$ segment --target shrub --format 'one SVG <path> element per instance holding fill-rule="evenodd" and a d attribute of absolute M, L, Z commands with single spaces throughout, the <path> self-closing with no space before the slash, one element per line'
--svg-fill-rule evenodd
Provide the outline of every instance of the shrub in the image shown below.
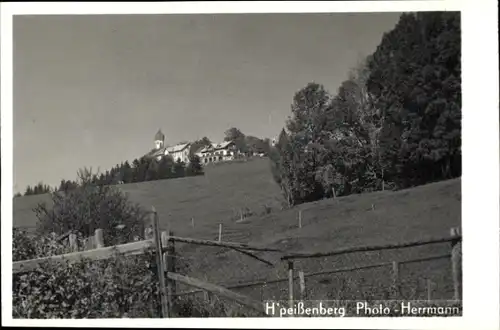
<path fill-rule="evenodd" d="M 13 318 L 109 318 L 126 316 L 131 317 L 146 317 L 150 318 L 159 316 L 159 308 L 158 283 L 152 253 L 147 253 L 143 255 L 126 257 L 117 254 L 114 258 L 97 261 L 83 260 L 77 263 L 57 265 L 49 262 L 44 263 L 35 271 L 23 274 L 13 274 Z"/>
<path fill-rule="evenodd" d="M 138 205 L 130 202 L 127 197 L 118 188 L 111 186 L 97 185 L 92 182 L 92 172 L 86 169 L 79 171 L 80 182 L 77 188 L 60 192 L 51 193 L 52 204 L 51 208 L 44 203 L 40 203 L 34 210 L 38 219 L 37 232 L 43 236 L 53 232 L 60 235 L 71 230 L 77 231 L 85 237 L 91 236 L 98 228 L 103 229 L 106 245 L 115 245 L 132 241 L 134 236 L 143 237 L 147 212 Z M 124 229 L 117 229 L 118 225 L 124 225 Z"/>
<path fill-rule="evenodd" d="M 129 317 L 156 318 L 161 316 L 159 289 L 155 257 L 153 251 L 148 251 L 141 255 L 133 256 L 124 256 L 116 253 L 114 257 L 106 260 L 93 261 L 84 259 L 76 263 L 57 264 L 52 262 L 44 262 L 34 271 L 13 275 L 13 318 L 98 318 Z M 42 236 L 15 229 L 13 237 L 13 261 L 24 260 L 62 254 L 69 251 L 68 247 L 57 239 L 57 235 L 53 234 Z M 179 316 L 185 316 L 190 310 L 187 306 L 196 306 L 197 313 L 204 315 L 215 312 L 200 310 L 200 303 L 191 302 L 187 299 L 181 299 L 178 305 Z M 182 273 L 186 272 L 187 266 L 181 258 L 176 261 L 176 270 Z"/>
<path fill-rule="evenodd" d="M 140 318 L 156 318 L 161 316 L 159 285 L 154 253 L 148 251 L 141 255 L 125 256 L 116 253 L 114 257 L 106 260 L 93 261 L 84 259 L 76 263 L 56 264 L 52 262 L 44 262 L 34 271 L 13 275 L 13 318 L 117 318 L 121 317 Z M 13 252 L 14 260 L 22 260 L 58 254 L 66 252 L 67 247 L 58 241 L 56 235 L 38 236 L 15 229 L 13 239 Z M 218 299 L 207 301 L 199 297 L 183 296 L 175 300 L 173 317 L 245 316 L 248 311 L 235 308 L 237 304 L 224 304 Z M 185 273 L 187 268 L 182 259 L 176 259 L 176 272 Z"/>

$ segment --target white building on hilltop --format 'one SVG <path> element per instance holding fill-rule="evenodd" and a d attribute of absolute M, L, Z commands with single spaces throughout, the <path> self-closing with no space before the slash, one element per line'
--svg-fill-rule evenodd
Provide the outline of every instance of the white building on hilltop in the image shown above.
<path fill-rule="evenodd" d="M 152 157 L 159 161 L 165 156 L 171 156 L 174 161 L 180 161 L 185 163 L 189 163 L 189 157 L 190 143 L 180 144 L 168 147 L 164 146 L 165 135 L 162 132 L 160 128 L 154 138 L 154 142 L 155 148 L 145 156 L 148 157 Z"/>
<path fill-rule="evenodd" d="M 175 162 L 176 161 L 180 161 L 186 163 L 190 162 L 189 161 L 189 153 L 191 144 L 189 143 L 185 143 L 183 144 L 179 144 L 171 147 L 167 147 L 166 150 L 168 155 L 171 155 Z"/>
<path fill-rule="evenodd" d="M 233 141 L 226 141 L 221 143 L 214 143 L 199 150 L 196 154 L 200 159 L 201 164 L 206 164 L 234 160 L 238 154 L 237 149 Z"/>

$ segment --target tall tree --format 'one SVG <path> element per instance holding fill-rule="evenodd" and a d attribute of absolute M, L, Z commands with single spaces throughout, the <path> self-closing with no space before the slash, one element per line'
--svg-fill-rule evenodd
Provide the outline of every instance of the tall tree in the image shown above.
<path fill-rule="evenodd" d="M 203 174 L 203 169 L 199 157 L 195 155 L 193 155 L 189 157 L 189 162 L 186 168 L 186 176 L 194 176 Z"/>
<path fill-rule="evenodd" d="M 203 138 L 196 141 L 191 144 L 190 151 L 190 155 L 193 155 L 203 147 L 211 145 L 212 142 L 207 137 L 203 137 Z"/>
<path fill-rule="evenodd" d="M 245 134 L 244 134 L 237 128 L 233 127 L 225 131 L 224 136 L 225 134 L 224 141 L 233 141 L 236 147 L 240 153 L 248 153 L 248 148 L 245 139 Z"/>
<path fill-rule="evenodd" d="M 386 167 L 389 178 L 401 187 L 409 186 L 461 175 L 461 122 L 460 13 L 452 12 L 428 12 L 416 14 L 403 14 L 395 28 L 384 36 L 380 45 L 369 61 L 370 75 L 368 82 L 370 93 L 374 96 L 375 108 L 384 109 L 384 123 L 381 134 L 380 148 L 382 164 Z"/>

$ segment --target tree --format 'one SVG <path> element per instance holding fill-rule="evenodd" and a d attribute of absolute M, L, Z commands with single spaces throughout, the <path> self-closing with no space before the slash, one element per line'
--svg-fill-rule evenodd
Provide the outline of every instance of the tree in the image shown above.
<path fill-rule="evenodd" d="M 203 137 L 203 138 L 196 141 L 191 144 L 190 151 L 190 155 L 194 155 L 197 151 L 206 146 L 210 146 L 211 145 L 211 141 L 206 137 Z"/>
<path fill-rule="evenodd" d="M 41 194 L 50 193 L 52 189 L 51 188 L 49 185 L 44 184 L 41 182 L 39 182 L 39 183 L 32 187 L 28 185 L 25 191 L 25 196 L 30 195 L 36 195 Z"/>
<path fill-rule="evenodd" d="M 315 83 L 309 83 L 295 94 L 291 108 L 292 116 L 288 118 L 286 125 L 289 134 L 282 130 L 276 148 L 280 157 L 273 156 L 276 166 L 278 173 L 277 177 L 287 200 L 292 205 L 314 200 L 322 197 L 324 193 L 321 185 L 316 179 L 317 168 L 322 165 L 317 161 L 321 158 L 319 152 L 325 151 L 321 146 L 328 138 L 327 125 L 328 113 L 331 107 L 329 94 L 322 85 Z"/>
<path fill-rule="evenodd" d="M 384 175 L 400 187 L 406 187 L 461 175 L 461 117 L 460 14 L 453 12 L 428 12 L 415 14 L 403 14 L 395 28 L 384 36 L 381 43 L 369 61 L 370 75 L 368 81 L 369 92 L 373 95 L 375 107 L 384 110 L 384 123 L 381 131 L 380 148 L 380 158 L 385 171 Z"/>
<path fill-rule="evenodd" d="M 144 181 L 151 181 L 156 180 L 158 179 L 159 165 L 155 158 L 148 161 L 148 168 L 147 168 L 145 176 Z"/>
<path fill-rule="evenodd" d="M 43 234 L 47 234 L 53 232 L 60 235 L 74 229 L 85 237 L 93 235 L 96 228 L 103 229 L 105 241 L 110 245 L 114 245 L 132 241 L 134 236 L 143 237 L 145 220 L 148 214 L 139 206 L 130 202 L 126 196 L 118 189 L 113 186 L 96 185 L 91 183 L 92 174 L 88 169 L 78 171 L 78 188 L 64 192 L 55 192 L 51 194 L 52 203 L 50 208 L 46 203 L 39 203 L 34 210 L 38 219 L 37 231 Z M 117 225 L 125 225 L 125 229 L 116 229 Z"/>
<path fill-rule="evenodd" d="M 203 173 L 203 169 L 199 157 L 195 155 L 193 155 L 189 157 L 189 162 L 187 167 L 186 168 L 186 176 L 191 176 L 202 175 Z"/>
<path fill-rule="evenodd" d="M 224 141 L 233 141 L 236 147 L 239 152 L 244 154 L 248 153 L 248 148 L 246 144 L 245 138 L 245 134 L 244 134 L 237 128 L 233 127 L 225 131 L 224 136 L 225 134 Z"/>
<path fill-rule="evenodd" d="M 270 146 L 269 141 L 266 141 L 254 136 L 251 136 L 247 135 L 244 140 L 248 150 L 251 153 L 261 153 L 267 155 L 269 152 L 269 148 Z"/>
<path fill-rule="evenodd" d="M 307 84 L 304 88 L 295 93 L 291 107 L 292 116 L 287 119 L 287 128 L 291 135 L 296 137 L 304 147 L 312 142 L 321 141 L 324 137 L 327 121 L 326 112 L 329 110 L 331 97 L 329 93 L 325 90 L 324 86 L 317 83 L 312 82 Z"/>
<path fill-rule="evenodd" d="M 235 141 L 241 139 L 242 139 L 246 136 L 237 128 L 233 127 L 225 131 L 224 135 L 225 133 L 224 141 Z"/>
<path fill-rule="evenodd" d="M 294 206 L 294 203 L 292 189 L 293 175 L 290 162 L 291 156 L 290 154 L 291 148 L 286 131 L 282 129 L 275 147 L 272 148 L 270 152 L 270 158 L 271 170 L 274 180 L 280 187 L 288 207 Z"/>
<path fill-rule="evenodd" d="M 174 163 L 173 158 L 169 155 L 161 158 L 158 165 L 158 179 L 168 179 L 173 177 L 172 171 L 173 163 Z"/>
<path fill-rule="evenodd" d="M 125 161 L 120 170 L 121 172 L 121 177 L 124 183 L 129 183 L 133 182 L 133 170 L 131 166 L 128 161 Z"/>
<path fill-rule="evenodd" d="M 172 168 L 172 172 L 173 178 L 185 177 L 185 163 L 181 161 L 179 159 L 174 163 L 173 164 Z"/>

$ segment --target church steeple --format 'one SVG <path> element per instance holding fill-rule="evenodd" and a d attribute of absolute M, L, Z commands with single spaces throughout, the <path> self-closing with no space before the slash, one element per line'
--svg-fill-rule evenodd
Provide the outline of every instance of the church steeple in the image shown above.
<path fill-rule="evenodd" d="M 164 143 L 165 136 L 162 132 L 160 128 L 157 133 L 156 133 L 154 138 L 155 140 L 155 145 L 156 149 L 159 149 L 163 147 Z"/>

